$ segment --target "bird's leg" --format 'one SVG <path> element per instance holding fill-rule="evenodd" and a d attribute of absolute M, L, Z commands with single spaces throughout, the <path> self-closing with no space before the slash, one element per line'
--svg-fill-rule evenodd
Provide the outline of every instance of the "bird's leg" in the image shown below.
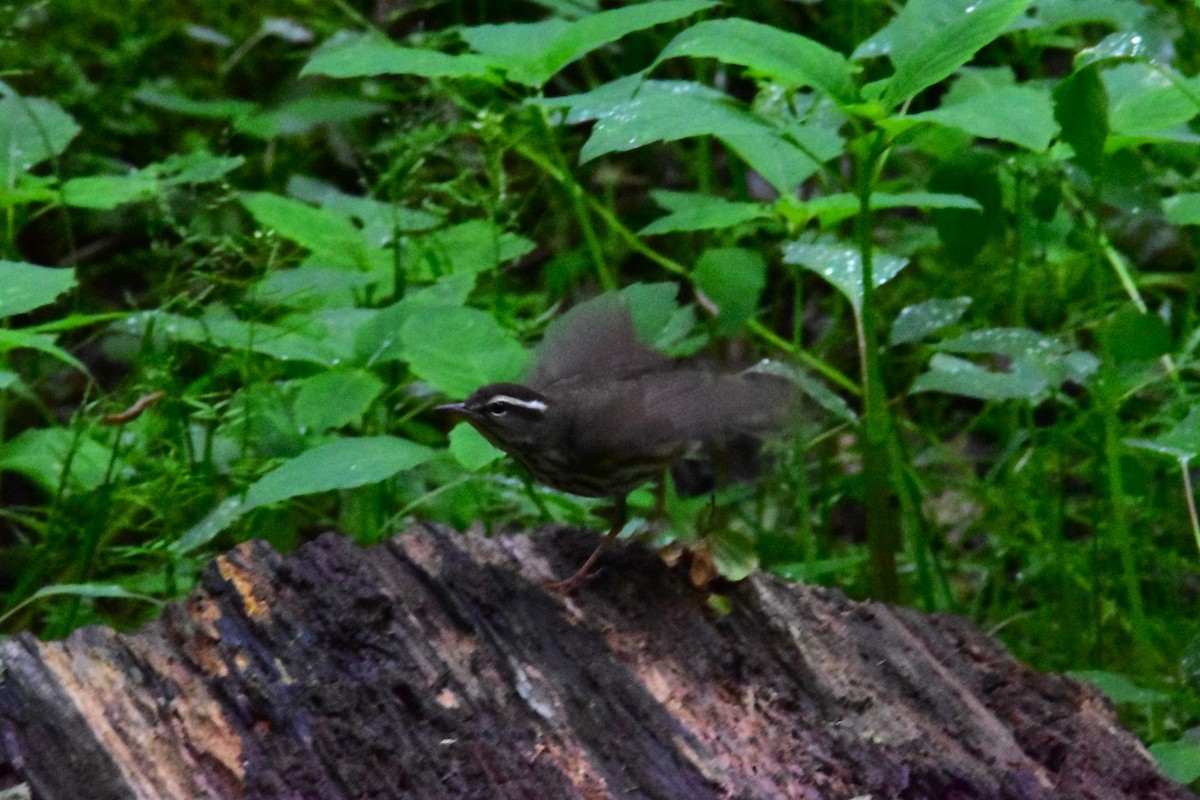
<path fill-rule="evenodd" d="M 564 580 L 548 582 L 542 585 L 547 589 L 564 594 L 570 593 L 581 583 L 586 579 L 591 568 L 600 555 L 612 541 L 616 539 L 627 520 L 626 495 L 614 498 L 611 527 L 606 536 L 577 571 L 570 577 Z"/>

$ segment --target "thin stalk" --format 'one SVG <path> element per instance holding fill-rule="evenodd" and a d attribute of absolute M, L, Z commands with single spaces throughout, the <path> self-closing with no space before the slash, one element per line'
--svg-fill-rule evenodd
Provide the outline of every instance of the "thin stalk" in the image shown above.
<path fill-rule="evenodd" d="M 1103 409 L 1104 439 L 1104 450 L 1109 498 L 1112 509 L 1111 531 L 1121 564 L 1122 579 L 1136 637 L 1141 638 L 1146 631 L 1143 599 L 1137 569 L 1133 538 L 1129 523 L 1129 512 L 1120 464 L 1121 443 L 1116 397 L 1105 397 Z"/>
<path fill-rule="evenodd" d="M 867 532 L 872 592 L 877 599 L 893 603 L 900 599 L 900 588 L 896 559 L 900 541 L 899 520 L 895 507 L 897 498 L 891 484 L 893 461 L 892 439 L 894 435 L 879 355 L 878 324 L 874 287 L 871 201 L 876 169 L 885 150 L 881 136 L 876 132 L 867 146 L 867 152 L 858 165 L 859 212 L 856 218 L 856 239 L 862 266 L 862 303 L 855 315 L 860 354 L 864 407 L 862 429 L 864 500 L 867 512 Z"/>
<path fill-rule="evenodd" d="M 1200 517 L 1198 517 L 1194 492 L 1189 471 L 1189 457 L 1180 458 L 1180 466 L 1189 518 L 1194 538 L 1200 551 Z"/>

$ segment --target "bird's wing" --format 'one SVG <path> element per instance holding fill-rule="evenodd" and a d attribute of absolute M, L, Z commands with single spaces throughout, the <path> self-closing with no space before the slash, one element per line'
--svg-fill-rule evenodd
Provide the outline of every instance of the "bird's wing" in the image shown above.
<path fill-rule="evenodd" d="M 545 390 L 557 383 L 577 378 L 594 379 L 600 381 L 631 376 L 668 368 L 672 360 L 638 340 L 628 307 L 619 295 L 610 293 L 578 305 L 551 323 L 537 352 L 536 363 L 524 382 L 532 388 Z"/>

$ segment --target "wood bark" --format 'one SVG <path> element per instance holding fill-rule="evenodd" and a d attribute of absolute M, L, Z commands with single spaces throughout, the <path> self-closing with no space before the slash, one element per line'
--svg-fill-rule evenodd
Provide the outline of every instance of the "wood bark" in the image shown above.
<path fill-rule="evenodd" d="M 601 559 L 602 572 L 569 598 L 548 593 L 540 583 L 570 572 L 597 542 L 594 534 L 560 529 L 498 539 L 421 525 L 380 546 L 365 549 L 329 533 L 284 558 L 262 542 L 247 543 L 214 560 L 194 593 L 133 634 L 93 626 L 51 643 L 23 634 L 0 644 L 0 787 L 26 785 L 34 798 L 93 800 L 423 798 L 755 798 L 943 800 L 1077 798 L 1154 800 L 1195 796 L 1161 776 L 1146 750 L 1118 724 L 1109 703 L 1093 689 L 1069 678 L 1032 671 L 963 619 L 849 600 L 841 593 L 757 575 L 728 589 L 732 612 L 715 613 L 681 571 L 669 569 L 641 546 L 615 547 Z"/>

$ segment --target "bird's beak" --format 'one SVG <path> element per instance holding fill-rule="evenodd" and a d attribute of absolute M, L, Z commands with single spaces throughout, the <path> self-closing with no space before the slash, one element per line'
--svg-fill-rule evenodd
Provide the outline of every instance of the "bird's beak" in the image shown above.
<path fill-rule="evenodd" d="M 465 403 L 461 402 L 444 404 L 434 407 L 433 411 L 438 411 L 448 413 L 456 416 L 465 418 L 471 416 L 466 408 Z"/>

